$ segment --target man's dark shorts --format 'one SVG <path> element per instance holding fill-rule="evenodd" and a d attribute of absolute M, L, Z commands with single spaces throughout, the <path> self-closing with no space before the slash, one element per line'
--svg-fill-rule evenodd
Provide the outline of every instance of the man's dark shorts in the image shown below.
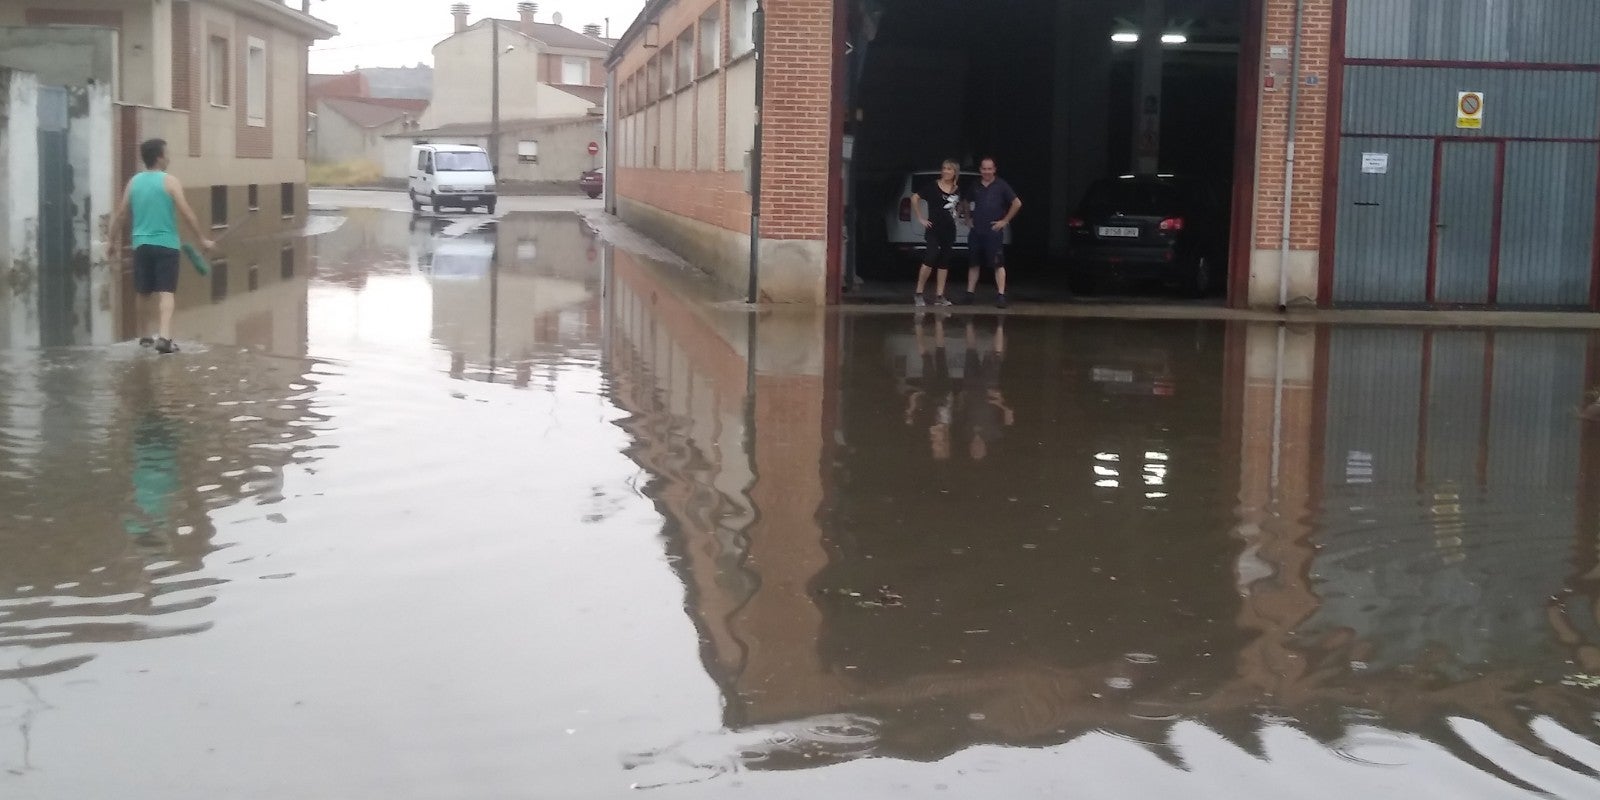
<path fill-rule="evenodd" d="M 990 268 L 1004 268 L 1004 231 L 996 232 L 991 229 L 982 229 L 974 228 L 969 236 L 969 248 L 972 267 Z"/>
<path fill-rule="evenodd" d="M 181 251 L 155 245 L 140 245 L 135 249 L 133 270 L 135 291 L 139 294 L 162 293 L 173 293 L 177 291 Z"/>

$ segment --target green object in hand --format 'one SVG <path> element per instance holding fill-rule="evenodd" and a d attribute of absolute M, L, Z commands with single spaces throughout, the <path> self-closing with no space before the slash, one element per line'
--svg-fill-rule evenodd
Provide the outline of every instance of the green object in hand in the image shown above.
<path fill-rule="evenodd" d="M 191 244 L 184 242 L 181 246 L 182 253 L 187 257 L 196 272 L 202 276 L 209 276 L 210 272 L 210 268 L 208 263 L 198 249 Z"/>

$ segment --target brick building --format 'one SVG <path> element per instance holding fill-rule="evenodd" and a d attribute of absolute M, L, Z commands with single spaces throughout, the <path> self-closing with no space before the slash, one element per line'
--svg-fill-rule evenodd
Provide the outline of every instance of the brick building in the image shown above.
<path fill-rule="evenodd" d="M 1228 303 L 1233 306 L 1358 305 L 1596 308 L 1600 303 L 1600 253 L 1594 230 L 1600 181 L 1600 8 L 1541 0 L 1514 14 L 1492 0 L 1442 4 L 1425 0 L 1016 0 L 981 4 L 944 0 L 764 0 L 763 142 L 755 148 L 755 0 L 652 0 L 611 56 L 610 153 L 614 211 L 732 284 L 745 287 L 755 252 L 761 295 L 770 301 L 835 302 L 856 277 L 874 269 L 885 207 L 878 185 L 953 155 L 973 167 L 978 156 L 994 154 L 1029 206 L 1018 220 L 1011 266 L 1023 281 L 1062 266 L 1068 220 L 1092 180 L 1127 172 L 1181 172 L 1207 176 L 1230 198 Z M 752 250 L 749 163 L 760 163 L 760 246 Z"/>

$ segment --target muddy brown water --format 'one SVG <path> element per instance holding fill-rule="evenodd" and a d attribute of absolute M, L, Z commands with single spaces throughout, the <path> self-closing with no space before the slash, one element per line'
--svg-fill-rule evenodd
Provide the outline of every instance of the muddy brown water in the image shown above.
<path fill-rule="evenodd" d="M 491 227 L 353 209 L 343 227 L 314 239 L 289 262 L 184 301 L 185 353 L 163 359 L 132 344 L 0 353 L 0 795 L 10 798 L 1015 797 L 1599 797 L 1600 561 L 1597 424 L 1585 421 L 1600 344 L 1583 332 L 1262 327 L 1237 324 L 927 314 L 744 315 L 679 297 L 671 272 L 607 247 L 571 215 L 508 217 Z"/>

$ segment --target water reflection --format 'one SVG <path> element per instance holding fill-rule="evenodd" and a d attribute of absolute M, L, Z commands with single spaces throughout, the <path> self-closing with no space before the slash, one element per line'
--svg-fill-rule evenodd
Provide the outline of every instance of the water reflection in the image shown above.
<path fill-rule="evenodd" d="M 301 448 L 321 419 L 305 401 L 315 385 L 294 362 L 262 360 L 218 347 L 180 359 L 160 359 L 130 343 L 102 350 L 17 351 L 0 355 L 0 477 L 0 653 L 0 677 L 33 677 L 69 669 L 93 659 L 96 645 L 199 633 L 214 623 L 193 613 L 212 604 L 220 578 L 207 574 L 206 561 L 217 548 L 214 512 L 243 502 L 267 507 L 281 500 L 282 469 L 310 457 Z"/>
<path fill-rule="evenodd" d="M 5 353 L 0 366 L 0 776 L 42 796 L 169 796 L 170 785 L 130 779 L 82 754 L 108 730 L 118 751 L 159 773 L 182 760 L 196 794 L 505 798 L 536 784 L 552 796 L 772 794 L 1043 796 L 1070 774 L 1102 796 L 1359 794 L 1469 796 L 1594 795 L 1600 651 L 1595 427 L 1579 415 L 1597 378 L 1591 333 L 1309 328 L 967 314 L 824 314 L 702 303 L 694 276 L 600 247 L 580 220 L 562 215 L 413 220 L 408 213 L 351 211 L 341 226 L 295 248 L 230 253 L 227 291 L 187 298 L 178 325 L 197 344 L 175 359 L 126 346 Z M 120 736 L 130 718 L 156 734 Z"/>
<path fill-rule="evenodd" d="M 1317 329 L 1294 332 L 1279 351 L 1276 329 L 1221 324 L 868 315 L 836 320 L 838 359 L 813 371 L 748 371 L 738 356 L 736 327 L 674 303 L 628 255 L 618 253 L 609 303 L 609 367 L 637 443 L 631 455 L 656 477 L 648 492 L 663 511 L 709 672 L 724 692 L 727 734 L 669 743 L 630 762 L 642 777 L 672 780 L 885 755 L 931 761 L 980 743 L 1039 747 L 1110 731 L 1175 762 L 1179 726 L 1196 721 L 1254 754 L 1272 727 L 1298 727 L 1335 751 L 1374 747 L 1372 736 L 1421 736 L 1510 785 L 1550 788 L 1495 741 L 1589 775 L 1595 727 L 1598 642 L 1593 429 L 1580 421 L 1596 342 L 1590 333 Z M 814 720 L 847 717 L 862 734 L 835 748 L 806 735 Z M 786 345 L 757 326 L 760 350 Z"/>

